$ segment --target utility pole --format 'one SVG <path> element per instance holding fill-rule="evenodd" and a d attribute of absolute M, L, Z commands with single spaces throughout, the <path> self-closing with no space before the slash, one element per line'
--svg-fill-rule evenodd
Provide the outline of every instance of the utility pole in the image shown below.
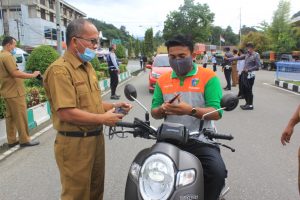
<path fill-rule="evenodd" d="M 17 19 L 15 19 L 17 27 L 18 40 L 20 43 L 20 35 L 19 24 L 19 20 Z"/>
<path fill-rule="evenodd" d="M 240 25 L 239 38 L 240 39 L 239 44 L 241 45 L 242 29 L 241 31 L 241 6 L 240 9 Z"/>
<path fill-rule="evenodd" d="M 61 30 L 61 23 L 60 8 L 60 0 L 56 0 L 56 22 L 57 38 L 57 50 L 60 55 L 62 55 L 62 45 Z"/>

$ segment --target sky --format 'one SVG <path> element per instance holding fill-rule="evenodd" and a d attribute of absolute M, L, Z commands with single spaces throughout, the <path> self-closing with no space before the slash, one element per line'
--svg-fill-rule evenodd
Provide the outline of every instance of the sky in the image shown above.
<path fill-rule="evenodd" d="M 67 2 L 82 11 L 86 13 L 88 18 L 94 18 L 115 25 L 118 29 L 122 24 L 130 34 L 136 36 L 144 36 L 145 29 L 152 27 L 154 31 L 154 35 L 158 30 L 162 31 L 164 23 L 168 14 L 172 11 L 178 10 L 179 6 L 183 4 L 184 0 L 64 0 Z M 225 28 L 230 25 L 235 33 L 239 33 L 240 21 L 240 9 L 241 11 L 241 24 L 249 27 L 258 25 L 263 21 L 270 23 L 272 20 L 274 12 L 277 8 L 280 0 L 218 0 L 194 0 L 202 4 L 206 3 L 215 15 L 213 25 Z M 300 0 L 290 0 L 291 4 L 291 16 L 300 10 Z"/>

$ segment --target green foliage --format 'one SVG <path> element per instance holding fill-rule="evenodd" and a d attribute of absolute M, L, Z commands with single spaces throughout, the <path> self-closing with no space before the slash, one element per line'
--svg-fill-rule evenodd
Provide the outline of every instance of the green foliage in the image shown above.
<path fill-rule="evenodd" d="M 140 52 L 140 41 L 137 39 L 135 39 L 134 48 L 134 53 L 136 58 L 139 56 Z"/>
<path fill-rule="evenodd" d="M 148 29 L 147 29 L 145 33 L 144 43 L 145 47 L 144 45 L 145 49 L 145 55 L 150 58 L 151 57 L 152 57 L 154 51 L 153 42 L 153 30 L 154 29 L 150 28 Z"/>
<path fill-rule="evenodd" d="M 29 108 L 39 104 L 43 102 L 47 101 L 47 99 L 45 93 L 45 89 L 42 87 L 27 87 L 26 90 L 26 99 L 27 107 Z"/>
<path fill-rule="evenodd" d="M 133 56 L 133 43 L 131 38 L 129 39 L 128 52 L 128 58 L 132 58 Z"/>
<path fill-rule="evenodd" d="M 46 45 L 42 45 L 34 49 L 28 58 L 28 59 L 26 63 L 26 70 L 33 71 L 41 71 L 42 74 L 46 71 L 47 67 L 57 59 L 59 58 L 59 54 L 51 47 Z"/>
<path fill-rule="evenodd" d="M 128 59 L 127 58 L 123 58 L 122 60 L 121 58 L 121 63 L 127 65 L 128 63 Z"/>
<path fill-rule="evenodd" d="M 122 59 L 120 58 L 125 58 L 126 57 L 126 53 L 125 48 L 123 45 L 117 45 L 117 47 L 115 53 L 117 57 L 117 58 Z"/>
<path fill-rule="evenodd" d="M 211 32 L 211 25 L 214 19 L 214 14 L 210 10 L 207 4 L 194 3 L 194 0 L 184 0 L 184 4 L 180 6 L 178 11 L 173 11 L 167 15 L 167 18 L 164 24 L 163 36 L 165 40 L 167 40 L 177 34 L 187 34 L 191 36 L 195 42 L 205 42 L 209 40 Z"/>
<path fill-rule="evenodd" d="M 3 98 L 1 96 L 0 98 L 0 119 L 4 118 L 5 116 L 5 111 L 6 113 L 5 107 L 5 103 Z"/>
<path fill-rule="evenodd" d="M 100 32 L 100 29 L 105 37 L 112 41 L 112 39 L 121 39 L 122 45 L 123 45 L 128 48 L 129 48 L 129 40 L 134 38 L 132 38 L 129 34 L 127 30 L 126 32 L 126 28 L 125 26 L 121 26 L 120 29 L 111 24 L 108 24 L 102 21 L 96 20 L 98 19 L 89 18 L 88 20 L 92 22 Z"/>
<path fill-rule="evenodd" d="M 164 45 L 165 41 L 162 36 L 162 32 L 160 31 L 158 31 L 155 35 L 153 39 L 153 49 L 156 50 L 159 46 Z"/>
<path fill-rule="evenodd" d="M 273 20 L 268 30 L 267 29 L 267 33 L 271 39 L 272 43 L 272 49 L 276 51 L 277 52 L 288 52 L 295 48 L 296 44 L 297 41 L 295 39 L 292 34 L 292 28 L 290 22 L 289 24 L 290 5 L 290 1 L 280 0 L 277 10 L 274 13 Z"/>
<path fill-rule="evenodd" d="M 98 69 L 102 66 L 101 65 L 97 57 L 95 57 L 95 58 L 91 60 L 91 63 L 95 70 L 100 70 Z"/>
<path fill-rule="evenodd" d="M 244 36 L 243 35 L 242 41 L 241 48 L 245 48 L 247 43 L 250 42 L 252 42 L 254 45 L 257 52 L 261 53 L 270 49 L 270 46 L 271 42 L 269 38 L 264 34 L 260 32 L 251 32 Z"/>

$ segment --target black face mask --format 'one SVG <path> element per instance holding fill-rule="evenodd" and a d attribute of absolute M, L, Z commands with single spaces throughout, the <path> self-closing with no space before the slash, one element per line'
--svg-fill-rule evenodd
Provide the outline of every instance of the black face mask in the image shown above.
<path fill-rule="evenodd" d="M 183 58 L 179 59 L 176 59 L 170 58 L 169 61 L 171 68 L 173 69 L 177 76 L 184 76 L 192 69 L 193 65 L 193 61 L 191 56 Z"/>

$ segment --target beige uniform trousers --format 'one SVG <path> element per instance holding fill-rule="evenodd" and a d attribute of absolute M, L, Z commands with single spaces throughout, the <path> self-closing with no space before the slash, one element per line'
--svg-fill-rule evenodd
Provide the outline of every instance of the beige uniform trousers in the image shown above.
<path fill-rule="evenodd" d="M 104 137 L 102 133 L 100 136 L 82 137 L 71 137 L 63 136 L 58 133 L 55 141 L 54 148 L 56 161 L 60 172 L 61 183 L 62 185 L 61 200 L 103 200 L 104 186 L 105 162 L 105 154 Z"/>
<path fill-rule="evenodd" d="M 300 149 L 299 147 L 298 154 L 298 189 L 300 195 Z"/>
<path fill-rule="evenodd" d="M 232 64 L 232 73 L 231 71 L 232 75 L 232 85 L 235 86 L 238 84 L 238 76 L 237 65 L 236 64 Z"/>
<path fill-rule="evenodd" d="M 19 141 L 21 143 L 26 143 L 30 141 L 28 124 L 27 113 L 27 107 L 26 103 L 25 96 L 17 96 L 19 97 L 10 98 L 6 98 L 4 99 L 6 107 L 6 126 L 7 138 L 8 144 L 12 144 L 17 142 L 18 141 L 16 137 L 16 131 L 18 131 Z"/>

